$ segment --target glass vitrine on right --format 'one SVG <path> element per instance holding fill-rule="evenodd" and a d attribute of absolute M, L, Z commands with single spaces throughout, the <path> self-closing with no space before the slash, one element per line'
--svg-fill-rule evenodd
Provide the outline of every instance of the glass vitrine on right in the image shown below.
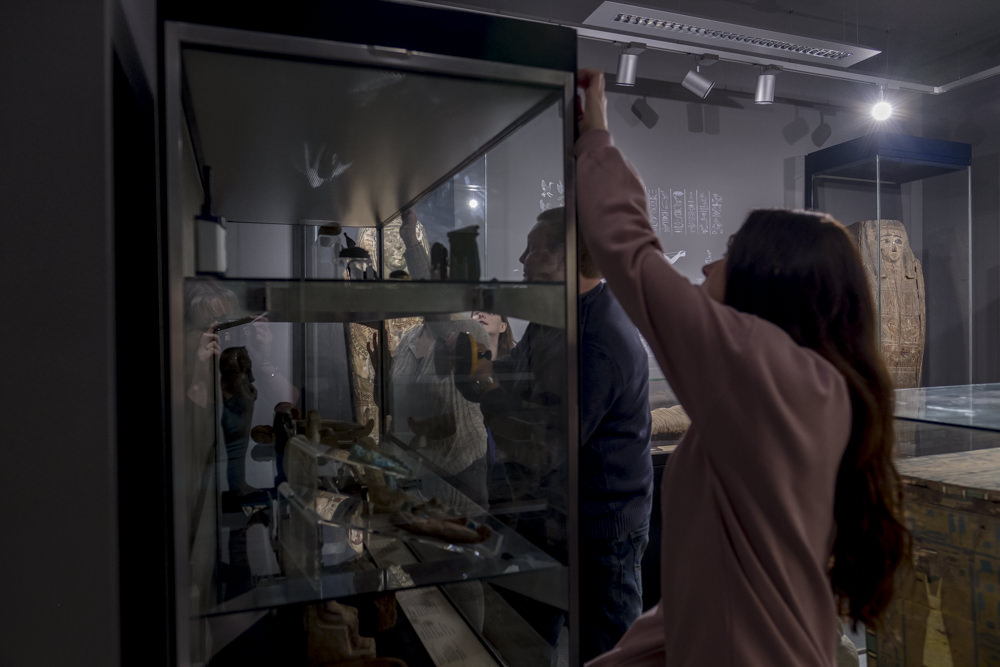
<path fill-rule="evenodd" d="M 897 466 L 901 476 L 906 524 L 912 535 L 911 555 L 897 573 L 896 592 L 879 628 L 867 628 L 867 665 L 874 667 L 894 667 L 908 665 L 1000 665 L 1000 658 L 1000 484 L 1000 383 L 903 389 L 896 391 L 896 431 L 912 434 L 915 447 L 901 451 Z"/>
<path fill-rule="evenodd" d="M 817 151 L 805 157 L 805 207 L 830 213 L 848 227 L 859 246 L 871 283 L 881 322 L 880 346 L 896 387 L 905 388 L 969 384 L 972 380 L 972 289 L 970 183 L 971 145 L 955 142 L 879 132 Z"/>

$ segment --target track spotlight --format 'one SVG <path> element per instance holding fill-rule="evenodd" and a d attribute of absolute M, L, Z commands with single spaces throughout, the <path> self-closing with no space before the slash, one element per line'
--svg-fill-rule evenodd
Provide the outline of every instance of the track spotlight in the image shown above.
<path fill-rule="evenodd" d="M 774 95 L 776 74 L 779 70 L 773 67 L 762 68 L 762 72 L 758 75 L 754 101 L 757 104 L 772 104 L 774 100 Z"/>
<path fill-rule="evenodd" d="M 884 121 L 889 119 L 893 112 L 893 107 L 884 97 L 884 86 L 879 86 L 879 101 L 874 104 L 871 110 L 872 117 L 877 121 Z"/>
<path fill-rule="evenodd" d="M 702 65 L 708 66 L 718 61 L 718 56 L 702 56 L 697 59 L 697 63 L 695 69 L 688 71 L 681 83 L 682 86 L 697 96 L 702 99 L 706 98 L 714 85 L 713 81 L 701 75 L 700 70 Z"/>
<path fill-rule="evenodd" d="M 616 84 L 623 86 L 634 86 L 635 80 L 638 54 L 630 54 L 623 51 L 619 56 L 617 73 L 616 78 Z"/>
<path fill-rule="evenodd" d="M 618 67 L 616 75 L 616 84 L 623 86 L 633 86 L 635 82 L 637 66 L 638 54 L 645 50 L 645 44 L 632 42 L 623 48 L 618 60 Z"/>

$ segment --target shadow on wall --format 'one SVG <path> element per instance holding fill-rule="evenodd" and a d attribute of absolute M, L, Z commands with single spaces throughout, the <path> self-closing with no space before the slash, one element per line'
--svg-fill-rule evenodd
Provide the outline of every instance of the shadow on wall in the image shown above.
<path fill-rule="evenodd" d="M 659 119 L 658 115 L 652 107 L 648 103 L 644 97 L 635 100 L 630 109 L 633 114 L 648 128 L 651 129 L 655 126 Z"/>
<path fill-rule="evenodd" d="M 782 135 L 785 141 L 789 145 L 793 145 L 807 135 L 810 131 L 808 123 L 805 118 L 801 116 L 798 106 L 794 107 L 794 116 L 793 120 L 782 128 Z"/>
<path fill-rule="evenodd" d="M 686 105 L 688 126 L 688 131 L 692 133 L 702 133 L 710 135 L 719 135 L 721 126 L 719 108 L 700 103 L 692 103 Z"/>

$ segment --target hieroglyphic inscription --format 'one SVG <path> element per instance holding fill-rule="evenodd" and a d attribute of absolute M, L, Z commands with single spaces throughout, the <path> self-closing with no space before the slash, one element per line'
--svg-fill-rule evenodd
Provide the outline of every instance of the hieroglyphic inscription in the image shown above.
<path fill-rule="evenodd" d="M 719 235 L 724 234 L 724 226 L 722 222 L 723 198 L 721 194 L 712 190 L 652 187 L 646 186 L 651 225 L 656 232 L 664 234 Z"/>

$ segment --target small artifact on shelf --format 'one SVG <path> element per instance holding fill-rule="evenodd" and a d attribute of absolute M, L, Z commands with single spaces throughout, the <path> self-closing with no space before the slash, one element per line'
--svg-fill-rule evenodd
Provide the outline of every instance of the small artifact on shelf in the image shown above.
<path fill-rule="evenodd" d="M 336 446 L 342 443 L 354 441 L 359 441 L 363 438 L 367 437 L 374 430 L 374 420 L 370 419 L 364 424 L 332 420 L 322 420 L 321 425 L 321 441 L 325 444 Z"/>
<path fill-rule="evenodd" d="M 305 420 L 296 420 L 297 427 L 311 442 L 320 442 L 332 446 L 337 446 L 347 443 L 357 441 L 369 435 L 374 429 L 375 423 L 373 419 L 369 419 L 363 425 L 358 422 L 323 419 L 318 411 L 309 410 Z"/>
<path fill-rule="evenodd" d="M 484 541 L 492 535 L 492 529 L 487 525 L 471 521 L 465 516 L 451 516 L 438 501 L 432 499 L 430 502 L 415 506 L 409 511 L 400 511 L 394 516 L 393 523 L 411 533 L 435 537 L 451 542 L 466 543 L 476 543 Z"/>
<path fill-rule="evenodd" d="M 377 448 L 377 444 L 374 438 L 370 436 L 363 436 L 357 439 L 359 444 L 366 449 L 373 450 Z"/>
<path fill-rule="evenodd" d="M 317 490 L 312 500 L 312 508 L 323 520 L 341 522 L 351 520 L 360 508 L 362 501 L 356 496 L 322 490 Z"/>
<path fill-rule="evenodd" d="M 391 456 L 369 449 L 354 443 L 349 449 L 343 449 L 335 452 L 334 459 L 344 462 L 360 464 L 374 467 L 388 474 L 399 476 L 409 476 L 413 473 L 407 465 Z"/>
<path fill-rule="evenodd" d="M 408 504 L 412 503 L 412 498 L 409 494 L 402 490 L 397 488 L 393 488 L 385 484 L 369 483 L 368 488 L 368 497 L 372 512 L 376 514 L 389 514 L 399 511 Z"/>
<path fill-rule="evenodd" d="M 451 250 L 451 260 L 450 264 L 451 280 L 477 281 L 480 277 L 480 266 L 477 240 L 479 225 L 471 225 L 447 233 Z"/>
<path fill-rule="evenodd" d="M 432 245 L 430 253 L 431 273 L 431 279 L 444 280 L 448 280 L 448 251 L 446 247 L 438 242 L 436 242 Z"/>
<path fill-rule="evenodd" d="M 374 598 L 372 602 L 377 614 L 377 630 L 381 632 L 395 627 L 398 621 L 398 605 L 395 593 L 389 592 Z"/>
<path fill-rule="evenodd" d="M 489 526 L 481 524 L 470 524 L 464 516 L 449 520 L 417 516 L 409 512 L 402 511 L 397 514 L 396 525 L 412 533 L 439 538 L 449 542 L 468 543 L 475 543 L 484 541 L 493 533 Z"/>
<path fill-rule="evenodd" d="M 274 442 L 276 466 L 276 475 L 275 484 L 277 485 L 286 479 L 285 466 L 285 451 L 289 440 L 295 436 L 296 430 L 292 415 L 289 411 L 279 411 L 277 405 L 276 407 L 273 422 L 272 431 L 274 438 Z"/>
<path fill-rule="evenodd" d="M 321 420 L 320 413 L 315 410 L 309 410 L 307 413 L 305 425 L 305 436 L 312 442 L 317 443 L 321 441 L 320 434 Z"/>
<path fill-rule="evenodd" d="M 353 607 L 341 604 L 335 601 L 328 601 L 322 604 L 310 605 L 307 609 L 304 621 L 308 637 L 307 644 L 307 664 L 313 666 L 336 664 L 344 660 L 368 657 L 375 658 L 376 650 L 374 638 L 360 636 L 358 629 L 358 610 Z"/>
<path fill-rule="evenodd" d="M 423 446 L 426 439 L 439 440 L 456 435 L 457 430 L 454 413 L 446 413 L 422 419 L 407 417 L 407 423 L 414 436 L 415 443 L 411 442 L 414 446 Z"/>
<path fill-rule="evenodd" d="M 251 437 L 253 441 L 259 444 L 274 444 L 274 433 L 273 426 L 269 425 L 256 425 L 251 430 Z"/>
<path fill-rule="evenodd" d="M 274 412 L 277 413 L 285 413 L 291 416 L 292 420 L 298 420 L 301 416 L 299 411 L 291 402 L 280 402 L 275 405 Z"/>

